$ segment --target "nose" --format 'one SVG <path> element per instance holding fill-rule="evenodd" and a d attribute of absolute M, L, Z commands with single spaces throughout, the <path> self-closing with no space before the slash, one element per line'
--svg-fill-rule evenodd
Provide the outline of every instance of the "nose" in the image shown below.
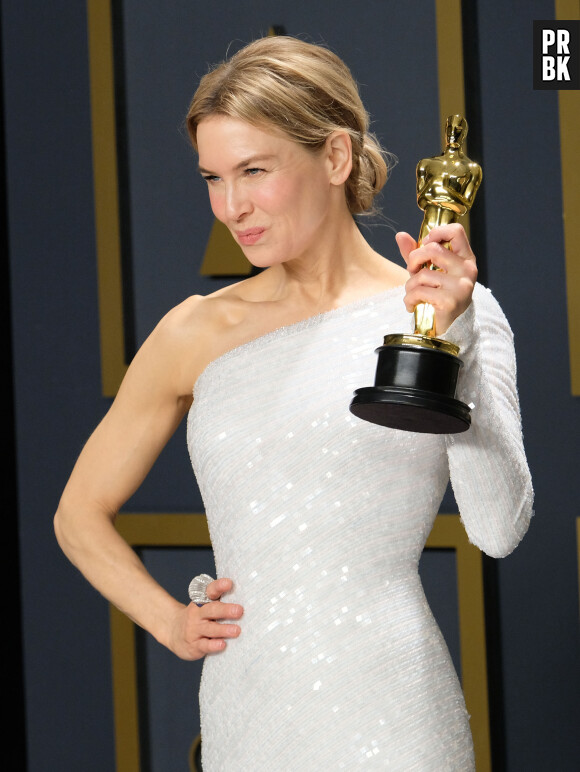
<path fill-rule="evenodd" d="M 251 203 L 244 186 L 236 181 L 226 186 L 225 197 L 225 212 L 227 219 L 234 221 L 240 221 L 251 209 Z"/>

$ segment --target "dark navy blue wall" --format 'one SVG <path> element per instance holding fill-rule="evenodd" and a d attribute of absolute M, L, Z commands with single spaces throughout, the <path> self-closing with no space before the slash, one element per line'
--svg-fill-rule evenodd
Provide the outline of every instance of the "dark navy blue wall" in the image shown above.
<path fill-rule="evenodd" d="M 479 17 L 483 107 L 483 137 L 486 183 L 483 190 L 487 220 L 488 282 L 503 306 L 515 332 L 525 441 L 536 491 L 536 515 L 528 536 L 512 557 L 499 563 L 504 674 L 503 685 L 507 728 L 507 756 L 510 770 L 575 769 L 580 765 L 578 623 L 578 571 L 575 520 L 580 514 L 577 491 L 577 468 L 580 457 L 580 398 L 570 396 L 570 388 L 557 91 L 532 91 L 531 64 L 531 20 L 553 18 L 553 3 L 541 0 L 526 3 L 480 3 Z"/>
<path fill-rule="evenodd" d="M 114 769 L 114 745 L 107 604 L 84 582 L 59 552 L 52 533 L 52 515 L 75 458 L 110 402 L 101 396 L 86 17 L 85 3 L 2 0 L 5 112 L 21 563 L 29 768 L 35 772 Z M 509 771 L 578 768 L 578 582 L 575 525 L 578 509 L 574 470 L 580 451 L 580 406 L 569 390 L 557 94 L 531 90 L 531 19 L 553 17 L 553 3 L 546 0 L 508 4 L 495 0 L 479 3 L 479 37 L 482 96 L 482 134 L 487 278 L 511 321 L 516 337 L 525 437 L 537 493 L 536 515 L 529 534 L 515 553 L 498 564 L 506 749 Z M 439 151 L 439 124 L 433 0 L 302 3 L 275 1 L 202 3 L 123 0 L 137 339 L 140 343 L 160 316 L 188 293 L 210 291 L 217 285 L 197 275 L 211 224 L 211 214 L 180 124 L 197 80 L 228 49 L 265 33 L 271 24 L 284 24 L 288 33 L 325 41 L 351 65 L 382 141 L 400 158 L 384 197 L 384 213 L 394 224 L 372 227 L 368 236 L 385 255 L 395 258 L 394 229 L 417 231 L 421 216 L 414 203 L 414 169 L 417 158 Z M 135 511 L 201 511 L 180 430 L 147 482 L 126 508 Z M 187 663 L 170 664 L 150 643 L 147 655 L 156 690 L 166 680 L 195 683 L 197 670 Z M 171 731 L 155 730 L 154 769 L 174 769 L 161 749 L 178 743 Z M 165 702 L 152 701 L 152 722 L 165 716 Z M 149 565 L 164 574 L 166 565 L 151 553 Z"/>

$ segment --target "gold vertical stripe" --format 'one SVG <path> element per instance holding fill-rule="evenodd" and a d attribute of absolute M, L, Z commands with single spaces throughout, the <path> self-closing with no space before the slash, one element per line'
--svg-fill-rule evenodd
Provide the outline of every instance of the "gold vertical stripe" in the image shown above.
<path fill-rule="evenodd" d="M 571 392 L 573 396 L 580 396 L 580 219 L 578 215 L 580 208 L 580 190 L 578 184 L 580 172 L 580 145 L 578 138 L 580 123 L 580 90 L 559 90 L 559 113 L 562 189 L 564 243 L 566 274 Z M 555 0 L 555 14 L 557 20 L 580 20 L 580 0 Z"/>
<path fill-rule="evenodd" d="M 227 227 L 221 221 L 214 219 L 199 275 L 206 276 L 248 276 L 253 268 Z"/>
<path fill-rule="evenodd" d="M 93 161 L 96 243 L 98 276 L 102 386 L 104 396 L 114 396 L 126 371 L 124 348 L 122 285 L 116 140 L 111 0 L 88 0 L 87 5 Z"/>
<path fill-rule="evenodd" d="M 137 672 L 138 663 L 135 641 L 136 628 L 132 621 L 111 605 L 110 614 L 112 657 L 113 693 L 116 747 L 116 772 L 140 772 L 140 749 L 139 698 Z M 199 513 L 135 514 L 119 514 L 116 521 L 116 529 L 131 546 L 160 548 L 173 547 L 210 547 L 211 543 L 205 515 Z M 193 760 L 194 749 L 193 745 L 190 754 Z"/>
<path fill-rule="evenodd" d="M 439 94 L 439 110 L 441 127 L 444 127 L 446 119 L 449 115 L 459 114 L 465 117 L 465 98 L 462 23 L 461 18 L 461 0 L 436 0 L 436 23 L 438 62 Z M 442 136 L 443 144 L 445 140 L 443 132 Z"/>
<path fill-rule="evenodd" d="M 467 706 L 471 715 L 471 724 L 478 772 L 491 771 L 491 745 L 489 716 L 487 658 L 486 643 L 482 554 L 474 545 L 467 544 L 467 538 L 465 548 L 457 550 L 458 594 L 462 667 L 462 684 Z M 456 524 L 463 529 L 461 522 Z"/>
<path fill-rule="evenodd" d="M 189 767 L 190 772 L 203 772 L 196 762 L 196 755 L 201 744 L 201 735 L 199 734 L 193 741 L 190 748 L 188 761 Z"/>
<path fill-rule="evenodd" d="M 439 104 L 439 115 L 441 135 L 441 147 L 445 148 L 445 124 L 448 116 L 458 114 L 466 118 L 469 125 L 469 118 L 466 114 L 464 76 L 463 39 L 462 29 L 461 0 L 435 0 L 438 70 Z M 468 212 L 460 219 L 469 239 L 470 232 Z M 468 136 L 463 148 L 467 155 Z"/>
<path fill-rule="evenodd" d="M 136 629 L 132 621 L 111 605 L 110 611 L 114 713 L 116 746 L 116 772 L 140 772 L 140 763 L 139 699 L 137 673 Z M 116 524 L 117 530 L 130 545 L 142 547 L 151 546 L 159 548 L 181 546 L 211 546 L 205 514 L 174 514 L 152 515 L 142 514 L 119 515 Z"/>
<path fill-rule="evenodd" d="M 478 772 L 491 772 L 491 760 L 486 643 L 482 552 L 470 543 L 458 515 L 438 515 L 435 526 L 427 542 L 427 548 L 454 548 L 456 552 L 458 592 L 459 626 L 462 678 L 462 686 L 468 710 L 471 716 L 471 724 Z"/>
<path fill-rule="evenodd" d="M 112 655 L 113 700 L 115 728 L 115 751 L 117 772 L 140 772 L 140 741 L 138 711 L 137 664 L 135 642 L 135 627 L 132 621 L 114 607 L 110 605 L 110 620 Z"/>

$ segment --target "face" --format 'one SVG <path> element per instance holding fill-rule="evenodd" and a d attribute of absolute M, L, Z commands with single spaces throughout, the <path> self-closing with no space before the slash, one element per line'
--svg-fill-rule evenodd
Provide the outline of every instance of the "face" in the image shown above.
<path fill-rule="evenodd" d="M 457 116 L 453 116 L 452 119 L 447 122 L 446 127 L 446 135 L 448 144 L 454 147 L 459 147 L 462 141 L 466 126 L 466 120 Z"/>
<path fill-rule="evenodd" d="M 211 206 L 215 216 L 227 226 L 251 263 L 262 268 L 298 258 L 306 258 L 324 238 L 325 228 L 332 229 L 333 201 L 336 197 L 331 180 L 331 166 L 324 152 L 313 153 L 283 135 L 253 126 L 242 121 L 222 116 L 213 116 L 201 121 L 197 130 L 200 174 L 207 180 Z"/>

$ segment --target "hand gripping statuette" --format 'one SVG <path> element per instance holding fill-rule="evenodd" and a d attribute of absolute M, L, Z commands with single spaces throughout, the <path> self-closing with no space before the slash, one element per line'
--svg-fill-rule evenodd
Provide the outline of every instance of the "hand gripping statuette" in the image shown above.
<path fill-rule="evenodd" d="M 471 424 L 470 407 L 455 398 L 457 379 L 462 362 L 458 357 L 459 349 L 455 344 L 435 337 L 435 309 L 428 303 L 420 303 L 414 311 L 414 333 L 386 335 L 382 346 L 377 349 L 378 361 L 374 386 L 356 389 L 350 407 L 352 414 L 370 422 L 397 429 L 436 434 L 464 432 Z M 446 121 L 446 147 L 442 155 L 421 160 L 417 167 L 417 204 L 425 212 L 418 240 L 419 247 L 432 228 L 457 221 L 471 208 L 482 178 L 482 169 L 461 151 L 468 127 L 464 118 L 453 114 Z"/>

